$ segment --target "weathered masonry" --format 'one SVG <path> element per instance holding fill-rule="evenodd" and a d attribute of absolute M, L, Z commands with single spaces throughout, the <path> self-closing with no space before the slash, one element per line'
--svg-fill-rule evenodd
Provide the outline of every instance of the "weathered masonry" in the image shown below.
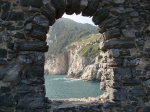
<path fill-rule="evenodd" d="M 103 57 L 100 63 L 101 69 L 103 73 L 101 85 L 100 89 L 106 90 L 105 96 L 102 103 L 95 107 L 93 106 L 86 106 L 78 108 L 70 108 L 70 107 L 55 109 L 54 112 L 150 112 L 150 0 L 0 0 L 0 112 L 45 112 L 49 111 L 51 107 L 47 108 L 47 98 L 45 98 L 44 73 L 44 54 L 48 49 L 47 43 L 45 42 L 47 33 L 49 29 L 49 26 L 52 26 L 56 20 L 62 17 L 65 12 L 70 15 L 74 13 L 78 14 L 82 12 L 82 16 L 91 16 L 94 23 L 99 26 L 99 32 L 103 34 L 103 42 L 100 43 L 100 53 Z"/>

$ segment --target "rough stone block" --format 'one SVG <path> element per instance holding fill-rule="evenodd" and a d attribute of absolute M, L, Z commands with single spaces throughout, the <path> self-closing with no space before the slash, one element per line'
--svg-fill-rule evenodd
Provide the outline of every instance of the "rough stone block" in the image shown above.
<path fill-rule="evenodd" d="M 80 14 L 82 10 L 83 11 L 88 5 L 88 0 L 80 0 L 80 5 L 78 9 L 76 9 L 75 13 L 78 14 Z"/>
<path fill-rule="evenodd" d="M 117 17 L 113 17 L 109 19 L 108 18 L 105 22 L 105 25 L 106 29 L 112 28 L 113 27 L 117 27 L 115 26 L 119 25 L 120 22 Z"/>
<path fill-rule="evenodd" d="M 148 73 L 144 70 L 136 70 L 136 75 L 141 76 L 146 76 L 146 73 Z"/>
<path fill-rule="evenodd" d="M 0 35 L 0 44 L 4 43 L 3 42 L 3 37 L 4 36 Z"/>
<path fill-rule="evenodd" d="M 38 15 L 34 17 L 33 22 L 38 25 L 42 26 L 43 28 L 47 27 L 45 28 L 49 28 L 49 21 L 46 17 L 41 15 Z"/>
<path fill-rule="evenodd" d="M 29 31 L 31 31 L 33 24 L 31 21 L 30 23 L 28 23 L 25 25 L 24 30 Z"/>
<path fill-rule="evenodd" d="M 43 77 L 44 75 L 44 66 L 33 65 L 30 69 L 31 71 L 30 70 L 30 75 L 34 76 L 35 78 L 35 76 L 38 77 Z"/>
<path fill-rule="evenodd" d="M 141 78 L 140 76 L 140 80 L 144 82 L 150 80 L 148 79 L 150 78 L 145 76 L 146 73 L 141 73 L 143 74 Z M 139 75 L 138 73 L 137 75 Z"/>
<path fill-rule="evenodd" d="M 146 70 L 150 71 L 150 65 L 148 65 L 145 67 L 145 71 Z"/>
<path fill-rule="evenodd" d="M 107 86 L 109 86 L 111 88 L 118 89 L 122 88 L 123 84 L 120 82 L 116 82 L 112 80 L 107 80 L 106 82 Z"/>
<path fill-rule="evenodd" d="M 0 89 L 0 93 L 6 93 L 11 92 L 11 88 L 9 87 L 3 87 L 3 85 Z"/>
<path fill-rule="evenodd" d="M 98 25 L 98 29 L 96 29 L 100 32 L 98 33 L 104 33 L 106 30 L 106 25 L 105 27 L 106 24 L 104 20 L 103 22 Z"/>
<path fill-rule="evenodd" d="M 23 7 L 23 11 L 30 13 L 36 13 L 41 11 L 39 10 L 41 9 L 37 8 L 31 6 L 27 6 L 29 7 Z"/>
<path fill-rule="evenodd" d="M 93 15 L 96 11 L 99 5 L 99 0 L 91 0 L 93 1 L 89 1 L 88 5 L 82 12 L 82 16 L 93 16 Z"/>
<path fill-rule="evenodd" d="M 149 25 L 146 30 L 145 32 L 148 33 L 150 33 L 150 25 Z M 150 7 L 149 5 L 148 7 Z M 149 10 L 150 10 L 150 9 L 149 8 Z"/>
<path fill-rule="evenodd" d="M 10 2 L 6 2 L 6 3 L 2 5 L 3 12 L 4 11 L 6 12 L 10 10 L 11 4 Z"/>
<path fill-rule="evenodd" d="M 51 2 L 53 5 L 56 11 L 56 19 L 58 19 L 62 17 L 66 9 L 66 5 L 65 0 L 51 0 Z"/>
<path fill-rule="evenodd" d="M 14 35 L 12 36 L 18 39 L 25 39 L 25 35 L 22 33 L 19 32 Z"/>
<path fill-rule="evenodd" d="M 43 4 L 42 0 L 20 0 L 20 1 L 21 6 L 28 7 L 26 6 L 31 6 L 40 8 Z"/>
<path fill-rule="evenodd" d="M 130 50 L 129 50 L 123 49 L 125 50 L 120 50 L 120 55 L 123 56 L 130 56 L 131 55 Z"/>
<path fill-rule="evenodd" d="M 41 11 L 44 16 L 48 18 L 50 23 L 49 24 L 50 26 L 54 24 L 55 22 L 55 18 L 56 12 L 53 6 L 52 6 L 48 4 L 45 5 L 41 7 Z"/>
<path fill-rule="evenodd" d="M 150 1 L 148 0 L 143 0 L 144 3 L 150 3 Z M 137 0 L 139 1 L 141 0 Z"/>
<path fill-rule="evenodd" d="M 126 59 L 124 59 L 123 63 L 123 67 L 134 67 L 138 65 L 139 64 L 139 60 Z"/>
<path fill-rule="evenodd" d="M 21 83 L 29 85 L 40 84 L 44 84 L 44 78 L 40 77 L 42 78 L 38 77 L 40 78 L 33 77 L 35 78 L 26 78 L 23 80 L 21 80 Z"/>
<path fill-rule="evenodd" d="M 24 67 L 17 63 L 12 63 L 7 65 L 0 71 L 0 75 L 4 76 L 6 77 L 2 80 L 5 82 L 10 82 L 17 83 L 19 80 L 21 71 L 23 68 Z"/>
<path fill-rule="evenodd" d="M 136 23 L 142 22 L 139 17 L 135 17 L 137 18 L 132 18 L 132 21 Z"/>
<path fill-rule="evenodd" d="M 6 58 L 7 56 L 7 50 L 5 49 L 0 49 L 0 58 Z"/>
<path fill-rule="evenodd" d="M 5 73 L 7 72 L 11 69 L 13 69 L 11 68 L 15 66 L 15 63 L 9 63 L 11 64 L 7 64 L 4 68 L 0 69 L 0 79 L 4 78 L 7 74 Z"/>
<path fill-rule="evenodd" d="M 30 55 L 34 60 L 34 64 L 41 66 L 44 66 L 45 62 L 44 53 L 42 52 L 34 52 Z"/>
<path fill-rule="evenodd" d="M 112 58 L 110 57 L 116 58 L 120 56 L 120 52 L 119 49 L 110 49 L 108 52 L 108 57 L 109 57 Z"/>
<path fill-rule="evenodd" d="M 123 81 L 132 79 L 132 72 L 130 68 L 112 68 L 114 69 L 110 69 L 110 78 L 111 80 L 120 81 L 118 80 L 122 81 L 123 79 Z"/>
<path fill-rule="evenodd" d="M 0 108 L 0 112 L 14 112 L 15 110 L 13 107 L 9 106 L 4 106 Z"/>
<path fill-rule="evenodd" d="M 48 47 L 46 42 L 38 41 L 23 41 L 25 42 L 21 42 L 17 43 L 17 44 L 19 48 L 19 50 L 24 51 L 33 51 L 46 52 L 48 51 Z"/>
<path fill-rule="evenodd" d="M 123 82 L 123 86 L 136 86 L 141 85 L 141 82 L 138 80 L 133 80 L 131 81 Z"/>
<path fill-rule="evenodd" d="M 30 64 L 34 61 L 33 60 L 31 57 L 27 56 L 18 56 L 17 60 L 19 63 L 26 64 Z"/>
<path fill-rule="evenodd" d="M 15 87 L 15 92 L 18 93 L 24 94 L 25 93 L 41 93 L 39 92 L 44 93 L 45 93 L 45 87 L 44 89 L 45 86 L 44 85 L 38 86 L 37 85 L 35 86 L 21 85 Z"/>
<path fill-rule="evenodd" d="M 139 0 L 129 0 L 129 3 L 131 3 L 135 4 L 141 1 Z"/>
<path fill-rule="evenodd" d="M 18 97 L 18 107 L 29 108 L 33 109 L 36 108 L 43 108 L 44 104 L 44 94 L 42 95 L 43 94 L 39 94 L 33 93 L 35 94 L 31 94 L 23 95 Z"/>
<path fill-rule="evenodd" d="M 150 48 L 146 48 L 145 50 L 149 55 L 150 53 Z"/>
<path fill-rule="evenodd" d="M 139 15 L 139 13 L 135 11 L 133 12 L 132 12 L 128 15 L 131 17 L 138 17 Z"/>
<path fill-rule="evenodd" d="M 123 7 L 113 7 L 110 9 L 110 13 L 113 13 L 111 14 L 117 15 L 125 13 L 125 8 Z"/>
<path fill-rule="evenodd" d="M 109 90 L 110 100 L 118 101 L 122 101 L 127 99 L 127 90 L 125 89 L 114 89 L 110 88 Z"/>
<path fill-rule="evenodd" d="M 132 95 L 130 96 L 129 97 L 130 101 L 138 102 L 138 98 Z"/>
<path fill-rule="evenodd" d="M 126 105 L 124 106 L 123 107 L 124 111 L 127 112 L 134 112 L 134 107 L 131 105 Z"/>
<path fill-rule="evenodd" d="M 144 82 L 144 86 L 147 86 L 145 87 L 150 88 L 150 80 L 148 80 Z"/>
<path fill-rule="evenodd" d="M 121 66 L 123 65 L 123 59 L 119 58 L 113 58 L 109 59 L 108 57 L 107 61 L 107 65 L 112 67 Z"/>
<path fill-rule="evenodd" d="M 5 65 L 7 62 L 5 59 L 0 58 L 0 65 Z"/>
<path fill-rule="evenodd" d="M 13 24 L 12 23 L 8 21 L 1 21 L 1 23 L 0 24 L 5 26 L 9 26 Z"/>
<path fill-rule="evenodd" d="M 118 4 L 122 4 L 127 0 L 113 0 L 113 3 Z"/>
<path fill-rule="evenodd" d="M 43 27 L 37 26 L 33 26 L 31 33 L 31 37 L 38 39 L 42 41 L 45 41 L 46 39 L 46 31 Z"/>
<path fill-rule="evenodd" d="M 145 88 L 140 87 L 137 87 L 133 88 L 133 89 L 129 91 L 132 96 L 141 97 L 146 95 L 146 93 L 144 89 Z"/>
<path fill-rule="evenodd" d="M 76 9 L 78 9 L 80 4 L 81 3 L 77 0 L 66 0 L 67 3 L 66 8 L 66 14 L 71 15 L 74 13 L 75 13 Z"/>
<path fill-rule="evenodd" d="M 12 30 L 16 30 L 16 27 L 14 26 L 7 26 L 7 30 L 14 31 Z"/>
<path fill-rule="evenodd" d="M 142 109 L 141 108 L 141 112 L 149 112 L 150 110 L 150 106 L 147 106 Z"/>
<path fill-rule="evenodd" d="M 150 48 L 146 48 L 145 50 L 146 52 L 146 56 L 150 58 Z"/>
<path fill-rule="evenodd" d="M 112 38 L 117 38 L 121 36 L 120 30 L 117 28 L 113 28 L 108 30 L 104 33 L 104 36 L 105 40 L 108 40 Z"/>
<path fill-rule="evenodd" d="M 104 108 L 117 107 L 119 107 L 121 104 L 117 102 L 104 102 L 103 105 Z"/>
<path fill-rule="evenodd" d="M 0 97 L 0 106 L 11 106 L 15 105 L 15 101 L 13 96 L 11 94 L 7 93 L 8 94 L 2 95 Z"/>
<path fill-rule="evenodd" d="M 97 11 L 93 16 L 92 21 L 96 24 L 94 25 L 98 25 L 103 21 L 109 16 L 109 10 L 107 8 L 103 8 L 103 9 Z"/>
<path fill-rule="evenodd" d="M 136 38 L 135 32 L 133 30 L 129 29 L 123 29 L 122 32 L 124 36 L 124 37 L 133 39 Z"/>
<path fill-rule="evenodd" d="M 101 42 L 100 45 L 100 49 L 103 50 L 112 49 L 115 48 L 113 49 L 127 48 L 134 48 L 135 46 L 135 44 L 133 40 L 109 40 L 105 42 Z"/>
<path fill-rule="evenodd" d="M 15 21 L 19 21 L 24 20 L 24 13 L 20 12 L 16 12 L 12 11 L 13 12 L 3 12 L 1 16 L 1 19 L 6 20 Z"/>

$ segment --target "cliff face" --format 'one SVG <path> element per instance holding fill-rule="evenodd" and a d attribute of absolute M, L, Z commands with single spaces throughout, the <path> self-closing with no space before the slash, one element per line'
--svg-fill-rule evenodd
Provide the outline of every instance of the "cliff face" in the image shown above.
<path fill-rule="evenodd" d="M 50 58 L 46 61 L 45 65 L 45 69 L 44 67 L 45 70 L 45 73 L 51 75 L 63 75 L 67 73 L 68 69 L 68 63 L 67 54 L 66 56 L 64 52 L 63 54 L 61 54 L 56 57 Z"/>
<path fill-rule="evenodd" d="M 101 78 L 101 71 L 99 69 L 99 65 L 95 63 L 90 65 L 89 65 L 84 68 L 83 73 L 81 77 L 82 80 L 100 80 Z"/>
<path fill-rule="evenodd" d="M 72 66 L 70 66 L 68 71 L 67 78 L 79 78 L 83 80 L 89 81 L 96 80 L 100 80 L 101 78 L 101 72 L 99 70 L 99 64 L 93 63 L 93 60 L 85 60 L 83 57 L 82 60 L 80 56 L 79 58 L 77 58 L 71 63 L 69 64 Z"/>
<path fill-rule="evenodd" d="M 78 23 L 72 20 L 66 18 L 62 18 L 58 20 L 57 21 L 53 26 L 52 25 L 47 35 L 47 42 L 50 49 L 48 51 L 45 56 L 46 56 L 46 60 L 47 59 L 53 55 L 57 55 L 61 53 L 62 53 L 63 49 L 67 46 L 71 44 L 71 43 L 76 41 L 87 36 L 91 34 L 96 34 L 97 32 L 96 27 L 89 24 L 84 24 Z"/>
<path fill-rule="evenodd" d="M 95 58 L 94 54 L 95 55 L 97 51 L 96 47 L 98 47 L 98 43 L 92 47 L 93 42 L 94 42 L 100 37 L 95 34 L 97 32 L 96 27 L 89 24 L 83 24 L 75 22 L 69 19 L 63 18 L 61 18 L 52 26 L 47 35 L 47 42 L 50 48 L 46 54 L 45 55 L 47 62 L 46 60 L 45 67 L 45 73 L 48 74 L 52 75 L 63 74 L 68 74 L 67 77 L 69 77 L 80 78 L 83 73 L 85 67 L 88 65 L 93 63 Z"/>
<path fill-rule="evenodd" d="M 83 40 L 85 41 L 75 42 L 71 44 L 72 45 L 67 46 L 63 53 L 59 55 L 54 58 L 48 59 L 45 64 L 45 72 L 48 74 L 52 75 L 63 74 L 67 74 L 67 78 L 80 78 L 83 80 L 100 80 L 100 77 L 101 75 L 99 70 L 98 72 L 99 66 L 97 59 L 98 55 L 96 52 L 93 56 L 93 50 L 91 49 L 95 49 L 94 48 L 90 46 L 94 46 L 98 44 L 95 42 L 93 42 L 89 43 L 89 40 L 92 40 L 90 39 L 94 37 L 92 35 L 87 38 L 89 39 L 85 39 Z M 98 34 L 95 38 L 97 37 L 98 38 L 101 36 L 99 35 Z M 97 39 L 93 40 L 94 41 Z"/>
<path fill-rule="evenodd" d="M 82 47 L 82 45 L 77 44 L 72 46 L 71 46 L 67 48 L 69 55 L 69 66 L 67 76 L 69 78 L 80 78 L 86 65 L 90 63 L 90 60 L 88 63 L 87 60 L 85 58 L 80 56 L 78 52 L 79 52 L 79 51 Z"/>

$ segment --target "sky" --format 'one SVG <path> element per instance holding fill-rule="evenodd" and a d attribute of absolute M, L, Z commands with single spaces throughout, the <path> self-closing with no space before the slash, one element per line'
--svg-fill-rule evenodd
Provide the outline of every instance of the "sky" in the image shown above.
<path fill-rule="evenodd" d="M 73 20 L 79 23 L 88 23 L 94 25 L 93 21 L 92 23 L 92 18 L 88 17 L 81 16 L 81 14 L 79 15 L 74 14 L 72 15 L 68 15 L 64 14 L 63 16 L 64 18 L 68 18 Z"/>

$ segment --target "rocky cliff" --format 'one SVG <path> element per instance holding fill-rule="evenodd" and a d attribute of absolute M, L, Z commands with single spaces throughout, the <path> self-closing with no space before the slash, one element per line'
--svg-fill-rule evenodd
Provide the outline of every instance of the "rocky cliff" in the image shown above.
<path fill-rule="evenodd" d="M 69 65 L 67 75 L 68 73 L 67 77 L 70 78 L 79 78 L 81 75 L 83 70 L 86 65 L 85 61 L 86 61 L 84 57 L 81 57 L 78 53 L 78 52 L 81 48 L 82 45 L 76 44 L 74 44 L 72 45 L 67 48 L 69 55 Z"/>
<path fill-rule="evenodd" d="M 67 73 L 68 69 L 68 60 L 67 56 L 69 56 L 64 53 L 63 53 L 61 54 L 60 54 L 55 57 L 50 58 L 46 61 L 45 66 L 45 74 L 54 75 L 63 75 Z"/>
<path fill-rule="evenodd" d="M 64 18 L 62 18 L 58 20 L 57 21 L 53 26 L 52 25 L 47 35 L 47 41 L 48 45 L 50 48 L 46 54 L 46 59 L 47 59 L 53 55 L 57 55 L 61 53 L 62 53 L 63 49 L 67 46 L 71 44 L 73 42 L 78 41 L 78 40 L 87 36 L 91 34 L 95 34 L 97 33 L 97 29 L 96 27 L 89 24 L 86 24 L 78 23 L 70 19 Z"/>
<path fill-rule="evenodd" d="M 67 74 L 67 78 L 80 78 L 83 80 L 100 80 L 100 76 L 101 76 L 99 69 L 98 58 L 98 43 L 101 35 L 93 34 L 79 41 L 73 43 L 65 48 L 64 52 L 60 54 L 59 55 L 54 57 L 47 60 L 45 64 L 45 71 L 46 73 L 51 75 L 51 74 L 55 75 L 60 74 Z"/>

